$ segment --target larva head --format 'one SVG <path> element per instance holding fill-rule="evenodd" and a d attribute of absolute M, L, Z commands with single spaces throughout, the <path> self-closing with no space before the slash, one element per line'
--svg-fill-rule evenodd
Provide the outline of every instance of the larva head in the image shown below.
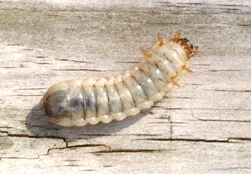
<path fill-rule="evenodd" d="M 45 116 L 49 119 L 49 121 L 55 124 L 63 126 L 71 126 L 74 121 L 80 119 L 78 118 L 83 118 L 84 106 L 84 101 L 82 93 L 82 90 L 77 86 L 74 88 L 69 87 L 66 83 L 60 83 L 51 87 L 46 93 L 42 99 L 40 103 L 40 106 L 41 110 Z"/>
<path fill-rule="evenodd" d="M 188 44 L 189 40 L 186 38 L 181 38 L 181 30 L 180 30 L 176 32 L 174 36 L 171 40 L 171 41 L 179 44 L 184 47 L 184 50 L 185 48 L 187 58 L 189 59 L 195 55 L 198 54 L 198 49 L 197 45 L 195 48 L 192 44 Z"/>

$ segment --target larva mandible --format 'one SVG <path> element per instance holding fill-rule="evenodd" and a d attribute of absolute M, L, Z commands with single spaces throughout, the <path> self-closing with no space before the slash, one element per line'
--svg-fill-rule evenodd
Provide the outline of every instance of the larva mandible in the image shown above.
<path fill-rule="evenodd" d="M 154 103 L 162 99 L 171 88 L 175 85 L 179 86 L 177 82 L 186 72 L 192 72 L 188 67 L 190 58 L 198 53 L 197 48 L 190 44 L 186 38 L 181 38 L 181 31 L 177 31 L 172 39 L 163 39 L 159 33 L 158 36 L 158 41 L 147 51 L 142 48 L 141 49 L 144 55 L 144 57 L 140 59 L 138 64 L 127 70 L 121 75 L 115 77 L 111 77 L 107 79 L 103 78 L 96 80 L 89 78 L 82 80 L 79 79 L 66 81 L 61 82 L 50 87 L 41 100 L 40 107 L 44 115 L 53 123 L 64 127 L 81 126 L 88 124 L 94 125 L 100 122 L 108 123 L 114 120 L 122 120 L 129 116 L 136 116 L 141 110 L 151 108 Z"/>

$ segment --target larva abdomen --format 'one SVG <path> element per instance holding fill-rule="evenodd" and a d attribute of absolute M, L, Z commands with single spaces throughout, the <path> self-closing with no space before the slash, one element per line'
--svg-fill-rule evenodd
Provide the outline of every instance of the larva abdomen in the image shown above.
<path fill-rule="evenodd" d="M 159 41 L 154 44 L 148 51 L 142 50 L 144 54 L 144 58 L 140 59 L 139 63 L 129 70 L 126 70 L 123 74 L 116 77 L 112 77 L 107 79 L 102 78 L 98 80 L 87 78 L 83 80 L 73 80 L 61 82 L 50 87 L 40 102 L 41 109 L 42 111 L 52 123 L 62 126 L 70 127 L 71 126 L 83 126 L 87 124 L 96 124 L 100 122 L 108 123 L 114 120 L 122 120 L 127 117 L 137 115 L 141 110 L 150 108 L 157 101 L 161 100 L 165 95 L 174 85 L 178 85 L 177 82 L 184 73 L 191 70 L 187 68 L 189 64 L 189 59 L 197 53 L 197 49 L 188 44 L 188 40 L 180 37 L 182 32 L 178 31 L 172 39 L 163 39 L 159 34 L 158 37 Z"/>

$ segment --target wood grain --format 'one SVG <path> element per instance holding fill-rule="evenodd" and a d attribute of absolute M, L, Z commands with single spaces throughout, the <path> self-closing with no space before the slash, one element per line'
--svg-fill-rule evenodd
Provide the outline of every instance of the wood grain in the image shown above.
<path fill-rule="evenodd" d="M 169 1 L 135 0 L 98 2 L 80 1 L 10 1 L 0 1 L 0 127 L 0 173 L 69 173 L 188 173 L 251 173 L 251 163 L 251 51 L 251 3 L 247 0 L 241 2 L 222 0 L 215 0 L 205 3 L 201 0 L 183 1 L 177 0 Z M 52 125 L 43 117 L 39 111 L 38 103 L 49 86 L 60 81 L 69 79 L 91 77 L 96 78 L 114 76 L 129 68 L 142 57 L 139 47 L 147 48 L 157 40 L 157 32 L 169 38 L 180 28 L 189 41 L 199 47 L 200 53 L 192 59 L 191 69 L 195 72 L 186 75 L 180 82 L 181 87 L 173 89 L 166 98 L 149 110 L 123 121 L 80 128 L 63 128 Z"/>

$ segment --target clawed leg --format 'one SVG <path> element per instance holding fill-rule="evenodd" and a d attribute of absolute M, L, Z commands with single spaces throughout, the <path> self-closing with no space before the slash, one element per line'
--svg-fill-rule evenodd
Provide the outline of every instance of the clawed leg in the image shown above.
<path fill-rule="evenodd" d="M 181 68 L 187 71 L 187 72 L 191 72 L 192 74 L 193 71 L 185 66 L 184 64 Z"/>
<path fill-rule="evenodd" d="M 163 44 L 163 39 L 161 35 L 160 34 L 159 32 L 158 34 L 159 46 L 161 47 Z"/>
<path fill-rule="evenodd" d="M 148 58 L 152 58 L 152 53 L 148 53 L 144 48 L 140 47 L 141 50 L 144 55 Z"/>
<path fill-rule="evenodd" d="M 174 80 L 178 77 L 175 75 L 174 75 L 170 77 L 170 81 L 175 85 L 179 87 L 181 86 Z"/>

